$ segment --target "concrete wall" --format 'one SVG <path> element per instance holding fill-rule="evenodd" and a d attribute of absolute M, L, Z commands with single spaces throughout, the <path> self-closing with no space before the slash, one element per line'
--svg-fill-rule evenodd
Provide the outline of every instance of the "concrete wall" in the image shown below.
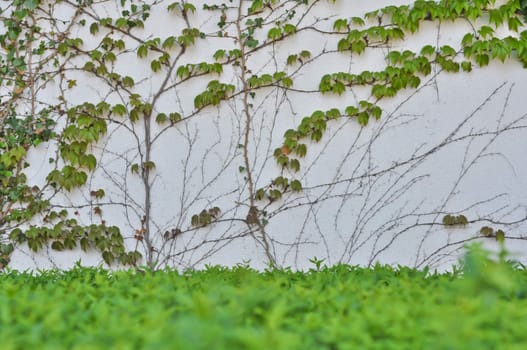
<path fill-rule="evenodd" d="M 479 241 L 496 249 L 495 240 L 478 238 L 480 228 L 487 225 L 506 230 L 506 247 L 523 259 L 527 192 L 525 94 L 527 83 L 522 65 L 513 60 L 509 62 L 492 62 L 490 66 L 467 73 L 445 73 L 438 68 L 415 89 L 405 90 L 394 98 L 381 101 L 382 118 L 362 128 L 356 120 L 345 117 L 328 123 L 327 131 L 320 143 L 310 143 L 300 173 L 291 175 L 302 180 L 304 191 L 299 194 L 288 194 L 275 203 L 259 202 L 258 207 L 268 213 L 266 230 L 271 243 L 271 251 L 279 265 L 303 268 L 311 266 L 309 259 L 316 257 L 330 263 L 371 264 L 375 262 L 446 268 L 457 259 L 464 242 Z M 249 230 L 244 220 L 248 209 L 248 185 L 238 167 L 244 166 L 243 150 L 237 146 L 243 142 L 247 127 L 241 99 L 236 97 L 216 107 L 209 107 L 161 134 L 151 150 L 156 169 L 152 180 L 152 229 L 157 234 L 155 244 L 166 248 L 159 261 L 181 268 L 218 264 L 248 263 L 259 268 L 266 266 L 266 256 L 257 232 Z M 343 109 L 370 95 L 368 89 L 354 88 L 339 96 L 316 92 L 321 77 L 328 73 L 383 69 L 386 64 L 384 57 L 391 50 L 418 49 L 427 44 L 460 46 L 461 37 L 472 28 L 465 21 L 452 23 L 426 22 L 416 34 L 408 34 L 405 40 L 369 49 L 362 55 L 335 52 L 338 36 L 307 30 L 249 56 L 247 64 L 255 75 L 285 69 L 294 79 L 294 87 L 304 91 L 288 91 L 270 88 L 258 91 L 252 104 L 248 151 L 256 188 L 265 186 L 282 172 L 273 159 L 273 150 L 282 145 L 284 132 L 299 125 L 302 118 L 316 110 Z M 83 223 L 100 222 L 101 218 L 93 214 L 93 206 L 100 205 L 105 222 L 120 227 L 129 247 L 142 247 L 133 237 L 143 215 L 145 191 L 142 182 L 129 171 L 144 151 L 144 130 L 140 123 L 124 126 L 112 122 L 106 138 L 92 148 L 100 161 L 86 188 L 55 197 L 55 203 L 69 207 Z M 241 87 L 240 74 L 236 67 L 226 67 L 221 76 L 208 76 L 179 85 L 160 96 L 154 108 L 159 112 L 178 112 L 185 116 L 194 115 L 194 95 L 203 90 L 209 80 L 215 79 Z M 300 25 L 331 31 L 335 18 L 349 18 L 389 4 L 401 5 L 412 1 L 341 1 L 334 3 L 324 1 L 316 3 Z M 83 264 L 101 264 L 100 256 L 79 251 L 30 253 L 22 246 L 13 255 L 12 267 L 21 269 L 71 266 L 79 258 Z M 149 61 L 137 59 L 133 41 L 127 39 L 131 51 L 120 55 L 115 71 L 133 76 L 138 83 L 135 89 L 146 98 L 152 98 L 163 82 L 166 71 L 151 73 Z M 94 77 L 82 72 L 71 72 L 78 85 L 65 93 L 71 105 L 85 101 L 118 103 L 121 97 Z M 178 34 L 186 23 L 177 15 L 165 13 L 166 2 L 155 7 L 144 29 L 135 31 L 142 38 Z M 182 56 L 179 64 L 213 61 L 212 54 L 219 48 L 234 48 L 238 44 L 234 40 L 216 38 L 199 41 Z M 44 144 L 32 154 L 31 165 L 27 172 L 31 181 L 41 183 L 50 167 L 47 160 L 55 147 Z M 216 33 L 217 14 L 202 10 L 197 0 L 197 12 L 189 17 L 191 24 L 206 33 Z M 190 222 L 193 214 L 215 206 L 221 208 L 220 222 L 195 231 Z M 297 70 L 284 64 L 287 56 L 305 49 L 319 58 Z M 445 228 L 441 223 L 445 214 L 464 214 L 471 223 L 465 227 Z M 91 37 L 85 28 L 75 27 L 86 49 L 93 48 L 106 32 Z M 185 232 L 168 246 L 162 239 L 163 232 L 177 227 Z M 93 7 L 94 14 L 116 13 L 114 1 Z M 107 196 L 97 204 L 89 195 L 89 190 L 104 187 Z M 54 100 L 59 83 L 50 83 L 42 98 Z M 226 11 L 230 19 L 235 17 L 236 8 Z M 231 25 L 225 31 L 235 33 L 235 27 Z M 172 74 L 169 84 L 179 80 Z M 155 126 L 155 136 L 163 129 Z"/>

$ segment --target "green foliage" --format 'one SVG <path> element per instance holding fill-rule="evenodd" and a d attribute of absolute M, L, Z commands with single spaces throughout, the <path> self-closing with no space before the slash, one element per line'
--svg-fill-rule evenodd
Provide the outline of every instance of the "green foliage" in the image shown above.
<path fill-rule="evenodd" d="M 460 226 L 458 225 L 464 226 L 468 224 L 468 219 L 463 215 L 459 215 L 455 216 L 451 215 L 445 215 L 442 221 L 445 226 Z"/>
<path fill-rule="evenodd" d="M 199 227 L 203 227 L 209 225 L 212 221 L 217 219 L 221 212 L 220 208 L 218 207 L 214 207 L 207 210 L 205 209 L 201 211 L 199 215 L 193 215 L 191 219 L 191 224 L 194 226 Z"/>
<path fill-rule="evenodd" d="M 82 39 L 51 32 L 50 40 L 42 40 L 41 29 L 37 24 L 29 25 L 36 16 L 34 11 L 39 11 L 40 1 L 14 1 L 12 7 L 3 13 L 2 21 L 4 26 L 0 35 L 0 43 L 6 59 L 0 59 L 0 86 L 3 92 L 12 89 L 11 98 L 3 98 L 0 114 L 0 239 L 3 243 L 0 247 L 0 269 L 6 266 L 15 247 L 20 244 L 25 244 L 34 252 L 46 247 L 59 251 L 80 247 L 84 251 L 95 249 L 101 252 L 104 259 L 108 264 L 117 261 L 123 264 L 135 264 L 142 257 L 137 251 L 126 252 L 119 228 L 103 224 L 82 225 L 70 217 L 65 209 L 59 212 L 53 210 L 45 188 L 50 186 L 56 191 L 71 191 L 84 185 L 90 172 L 97 167 L 97 159 L 89 151 L 90 146 L 100 140 L 107 130 L 107 123 L 104 119 L 110 111 L 110 106 L 105 101 L 96 104 L 84 103 L 65 110 L 62 96 L 57 105 L 42 104 L 35 97 L 35 74 L 45 81 L 52 81 L 54 77 L 31 70 L 45 68 L 41 66 L 28 68 L 28 61 L 37 55 L 42 62 L 51 62 L 51 67 L 59 67 L 75 56 L 83 43 Z M 118 74 L 109 70 L 107 65 L 116 62 L 116 53 L 125 50 L 124 41 L 105 36 L 99 47 L 86 54 L 84 70 L 128 87 L 133 86 L 133 79 L 127 76 L 123 78 Z M 26 159 L 30 151 L 43 143 L 57 143 L 59 159 L 50 158 L 50 163 L 57 164 L 46 178 L 47 182 L 42 189 L 28 184 L 23 170 L 29 166 Z M 131 28 L 135 24 L 118 19 L 113 23 L 111 19 L 103 19 L 90 25 L 90 33 L 96 34 L 104 27 Z M 117 104 L 111 112 L 122 115 L 126 112 L 126 107 Z M 104 195 L 104 190 L 91 191 L 92 198 L 99 201 Z M 25 100 L 28 96 L 32 97 L 30 112 L 23 112 Z M 63 116 L 68 117 L 62 130 L 57 129 L 57 121 Z M 77 80 L 68 79 L 67 90 L 77 86 Z M 93 213 L 100 216 L 103 212 L 99 206 L 93 206 Z M 35 217 L 39 217 L 40 225 L 29 224 Z M 142 17 L 148 16 L 145 7 Z M 84 25 L 87 21 L 81 20 L 79 24 Z"/>
<path fill-rule="evenodd" d="M 176 71 L 176 75 L 181 79 L 187 79 L 193 76 L 202 75 L 211 73 L 220 74 L 223 72 L 223 66 L 218 63 L 214 63 L 210 64 L 205 62 L 202 62 L 198 64 L 189 64 L 182 66 L 178 67 Z"/>
<path fill-rule="evenodd" d="M 465 278 L 464 287 L 468 292 L 476 293 L 494 301 L 497 296 L 508 298 L 514 298 L 518 296 L 525 297 L 525 291 L 521 288 L 525 288 L 525 280 L 518 280 L 515 275 L 518 271 L 515 267 L 521 267 L 523 272 L 525 272 L 523 265 L 513 261 L 507 260 L 508 253 L 502 246 L 498 256 L 494 257 L 491 253 L 482 248 L 481 244 L 468 245 L 468 250 L 460 264 Z"/>
<path fill-rule="evenodd" d="M 254 75 L 250 77 L 247 81 L 249 87 L 253 89 L 269 86 L 282 86 L 285 88 L 290 88 L 293 84 L 293 80 L 287 76 L 286 72 L 279 71 L 274 73 L 273 75 L 269 74 L 263 74 L 260 76 Z"/>
<path fill-rule="evenodd" d="M 316 142 L 322 139 L 328 121 L 342 116 L 355 117 L 361 126 L 366 126 L 373 115 L 378 120 L 382 114 L 382 110 L 378 104 L 382 99 L 394 97 L 401 91 L 408 88 L 415 89 L 420 87 L 422 79 L 433 72 L 433 64 L 442 70 L 452 73 L 472 71 L 473 62 L 482 67 L 488 65 L 491 60 L 497 59 L 503 62 L 508 59 L 517 59 L 527 68 L 527 30 L 516 36 L 497 37 L 494 28 L 505 26 L 512 31 L 518 33 L 523 24 L 519 16 L 525 10 L 527 3 L 522 3 L 521 8 L 517 1 L 509 1 L 494 9 L 494 1 L 489 0 L 472 3 L 460 0 L 435 2 L 427 1 L 416 1 L 413 5 L 389 6 L 367 13 L 364 18 L 336 19 L 332 28 L 343 36 L 336 45 L 337 50 L 344 53 L 350 52 L 354 55 L 360 55 L 370 48 L 374 48 L 382 44 L 405 40 L 408 34 L 418 31 L 422 21 L 454 21 L 458 19 L 488 21 L 489 25 L 481 24 L 475 33 L 468 33 L 462 38 L 460 51 L 446 45 L 436 48 L 431 45 L 425 45 L 419 52 L 391 50 L 386 56 L 387 65 L 383 70 L 354 73 L 339 72 L 325 75 L 320 79 L 319 90 L 322 94 L 330 93 L 343 96 L 350 88 L 361 86 L 369 86 L 374 102 L 360 100 L 357 106 L 348 106 L 343 113 L 336 112 L 330 115 L 318 110 L 303 119 L 296 132 L 286 133 L 284 143 L 290 151 L 296 151 L 300 140 L 307 137 Z M 292 167 L 282 148 L 274 151 L 275 158 L 281 167 Z M 290 55 L 287 59 L 287 65 L 295 65 L 299 59 L 297 55 Z M 444 225 L 465 225 L 467 220 L 462 220 Z M 460 62 L 458 57 L 461 52 L 466 59 Z M 376 21 L 377 25 L 367 26 L 372 19 Z M 303 147 L 298 155 L 305 156 Z M 276 39 L 279 35 L 273 32 L 272 38 Z M 300 167 L 295 166 L 293 170 L 298 171 Z"/>
<path fill-rule="evenodd" d="M 24 349 L 37 347 L 43 349 L 139 348 L 144 349 L 374 349 L 399 349 L 409 347 L 420 349 L 519 349 L 527 340 L 523 322 L 526 316 L 527 273 L 504 260 L 492 261 L 487 253 L 476 247 L 470 249 L 458 272 L 439 274 L 402 267 L 396 268 L 378 265 L 368 269 L 344 265 L 326 267 L 320 259 L 312 259 L 315 267 L 305 272 L 293 272 L 289 270 L 271 270 L 260 272 L 244 267 L 209 267 L 202 271 L 130 271 L 110 272 L 100 269 L 77 268 L 64 272 L 50 271 L 35 275 L 29 273 L 11 272 L 0 275 L 0 335 L 3 349 Z"/>
<path fill-rule="evenodd" d="M 194 105 L 196 109 L 201 109 L 206 107 L 210 105 L 214 106 L 218 105 L 221 101 L 226 99 L 230 94 L 234 93 L 235 89 L 235 85 L 221 83 L 217 80 L 213 80 L 208 83 L 207 88 L 205 91 L 195 97 L 194 101 Z"/>
<path fill-rule="evenodd" d="M 493 238 L 497 241 L 501 243 L 503 243 L 504 242 L 506 237 L 505 232 L 501 229 L 495 230 L 494 228 L 487 226 L 485 226 L 480 229 L 480 234 L 485 237 Z"/>

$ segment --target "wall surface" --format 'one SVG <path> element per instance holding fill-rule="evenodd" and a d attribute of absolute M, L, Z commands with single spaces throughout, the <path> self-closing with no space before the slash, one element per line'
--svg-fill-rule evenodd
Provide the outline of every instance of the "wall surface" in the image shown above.
<path fill-rule="evenodd" d="M 246 63 L 224 64 L 222 74 L 204 74 L 181 80 L 176 69 L 188 63 L 211 62 L 217 49 L 239 49 L 237 23 L 246 27 L 248 17 L 238 22 L 238 1 L 228 2 L 224 35 L 217 37 L 219 12 L 202 10 L 203 1 L 194 1 L 197 10 L 184 20 L 180 14 L 166 11 L 167 2 L 155 1 L 144 28 L 130 31 L 142 39 L 173 36 L 189 25 L 208 35 L 183 52 L 176 47 L 171 50 L 174 70 L 166 66 L 152 73 L 150 61 L 159 54 L 152 50 L 146 58 L 136 57 L 140 45 L 131 37 L 114 30 L 113 37 L 122 37 L 128 45 L 110 68 L 122 75 L 130 75 L 136 83 L 132 90 L 145 100 L 154 101 L 154 115 L 178 112 L 184 119 L 172 125 L 152 123 L 149 130 L 142 121 L 131 123 L 127 117 L 108 117 L 108 133 L 89 149 L 99 160 L 85 187 L 53 195 L 53 204 L 65 208 L 83 224 L 106 222 L 119 227 L 129 249 L 151 250 L 158 266 L 202 267 L 206 264 L 249 264 L 260 269 L 268 265 L 270 255 L 279 267 L 302 268 L 313 266 L 309 260 L 315 257 L 329 264 L 342 263 L 370 265 L 376 262 L 445 269 L 457 261 L 465 243 L 480 241 L 492 248 L 498 248 L 495 238 L 483 238 L 479 232 L 483 225 L 505 230 L 505 244 L 514 257 L 524 261 L 527 202 L 526 72 L 517 60 L 495 61 L 480 69 L 475 63 L 471 72 L 448 73 L 435 64 L 430 75 L 422 76 L 419 87 L 403 89 L 396 96 L 376 101 L 369 87 L 351 86 L 342 95 L 318 92 L 322 76 L 338 72 L 355 73 L 385 69 L 389 51 L 419 50 L 430 43 L 435 49 L 447 44 L 460 51 L 462 37 L 475 25 L 463 20 L 449 22 L 423 21 L 417 33 L 406 33 L 405 39 L 372 45 L 363 54 L 337 51 L 338 41 L 346 35 L 333 32 L 336 18 L 362 17 L 366 12 L 389 5 L 410 4 L 414 1 L 309 1 L 310 6 L 284 0 L 263 12 L 266 24 L 277 18 L 295 23 L 298 33 L 274 44 L 267 36 L 270 25 L 254 34 L 262 47 L 246 55 Z M 284 132 L 298 127 L 306 115 L 335 108 L 342 112 L 364 99 L 382 107 L 382 117 L 361 127 L 356 117 L 341 117 L 327 122 L 327 128 L 319 142 L 306 139 L 307 153 L 298 172 L 280 168 L 272 154 L 284 144 Z M 67 76 L 77 84 L 63 92 L 70 106 L 88 101 L 130 106 L 130 97 L 95 75 L 71 68 Z M 56 267 L 66 268 L 80 259 L 82 264 L 102 264 L 100 254 L 78 250 L 55 252 L 48 248 L 34 254 L 22 243 L 12 255 L 11 267 L 19 269 Z M 54 165 L 47 161 L 55 152 L 56 144 L 46 142 L 31 152 L 26 172 L 30 183 L 41 184 Z M 234 96 L 214 106 L 196 107 L 195 98 L 214 79 L 235 86 Z M 279 176 L 301 180 L 302 192 L 284 191 L 280 199 L 250 200 L 257 188 L 271 189 L 270 184 Z M 283 71 L 294 81 L 291 89 L 273 85 L 247 92 L 242 72 L 245 65 L 245 77 Z M 82 37 L 84 51 L 95 49 L 110 31 L 103 28 L 95 35 L 81 25 L 72 27 L 72 35 Z M 122 8 L 111 1 L 89 6 L 87 19 L 114 15 Z M 40 91 L 40 98 L 54 104 L 63 83 L 56 79 Z M 144 164 L 147 151 L 155 165 L 146 183 L 133 170 L 134 164 Z M 219 210 L 205 228 L 192 224 L 192 216 L 216 206 Z M 152 248 L 137 239 L 147 207 Z M 465 225 L 443 225 L 445 215 L 465 215 L 469 222 Z M 308 49 L 311 58 L 287 66 L 287 56 Z M 106 197 L 95 200 L 89 192 L 103 187 Z M 256 206 L 259 224 L 249 221 L 251 205 Z M 69 63 L 71 67 L 82 67 L 86 58 L 80 57 Z M 67 19 L 71 10 L 66 3 L 58 11 Z M 285 9 L 297 7 L 290 20 L 284 17 Z M 242 2 L 242 14 L 247 13 L 250 2 Z M 495 36 L 509 35 L 508 31 L 500 28 Z M 95 206 L 103 212 L 93 214 Z M 58 126 L 68 123 L 60 118 Z"/>

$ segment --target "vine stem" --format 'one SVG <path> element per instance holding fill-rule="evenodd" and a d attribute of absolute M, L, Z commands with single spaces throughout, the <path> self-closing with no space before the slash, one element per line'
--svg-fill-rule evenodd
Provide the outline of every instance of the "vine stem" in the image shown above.
<path fill-rule="evenodd" d="M 243 4 L 243 0 L 240 0 L 239 3 L 236 22 L 237 38 L 241 54 L 240 61 L 240 66 L 241 70 L 240 77 L 242 84 L 243 97 L 242 100 L 244 110 L 245 122 L 243 149 L 243 153 L 244 163 L 249 193 L 249 203 L 250 207 L 249 212 L 250 213 L 256 208 L 255 201 L 254 179 L 253 178 L 248 149 L 249 147 L 249 139 L 251 128 L 251 116 L 249 103 L 248 101 L 250 89 L 248 85 L 246 76 L 247 70 L 247 64 L 245 47 L 240 24 L 243 16 L 242 12 Z M 276 267 L 276 262 L 271 252 L 270 246 L 265 228 L 262 222 L 257 219 L 256 223 L 260 232 L 264 250 L 270 266 L 272 267 Z"/>
<path fill-rule="evenodd" d="M 145 193 L 145 211 L 141 229 L 145 229 L 143 235 L 147 250 L 146 254 L 148 267 L 152 269 L 156 266 L 153 257 L 153 247 L 150 235 L 151 205 L 151 192 L 150 175 L 151 153 L 151 112 L 150 112 L 144 116 L 145 140 L 145 161 L 143 164 L 143 170 L 142 177 Z"/>

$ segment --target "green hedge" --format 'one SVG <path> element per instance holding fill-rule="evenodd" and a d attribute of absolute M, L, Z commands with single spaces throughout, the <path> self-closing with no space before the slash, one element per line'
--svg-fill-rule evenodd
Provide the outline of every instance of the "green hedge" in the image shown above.
<path fill-rule="evenodd" d="M 467 256 L 461 269 L 443 275 L 401 267 L 376 266 L 370 269 L 341 265 L 302 272 L 279 270 L 259 272 L 244 267 L 232 268 L 211 267 L 203 271 L 179 273 L 173 271 L 141 272 L 128 271 L 110 272 L 100 269 L 76 268 L 67 272 L 50 271 L 37 274 L 11 272 L 0 274 L 0 345 L 3 349 L 305 349 L 527 349 L 527 272 L 505 262 L 495 263 L 486 258 L 483 252 L 475 249 Z"/>

